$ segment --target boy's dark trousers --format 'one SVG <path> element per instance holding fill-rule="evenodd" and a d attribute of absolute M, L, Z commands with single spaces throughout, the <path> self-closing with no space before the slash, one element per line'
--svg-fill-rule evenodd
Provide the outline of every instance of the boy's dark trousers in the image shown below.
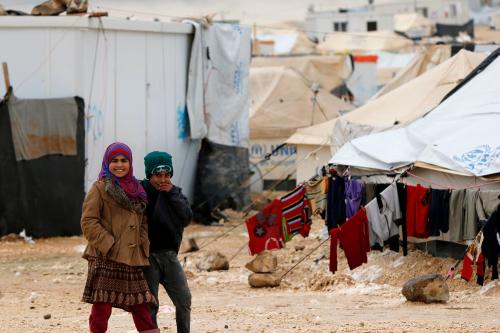
<path fill-rule="evenodd" d="M 149 261 L 150 265 L 143 270 L 150 289 L 158 301 L 159 284 L 162 284 L 173 303 L 176 309 L 176 324 L 178 333 L 186 333 L 190 332 L 191 295 L 185 274 L 175 251 L 167 251 L 163 252 L 150 253 Z M 151 313 L 154 324 L 157 324 L 157 316 L 159 305 L 151 305 Z"/>

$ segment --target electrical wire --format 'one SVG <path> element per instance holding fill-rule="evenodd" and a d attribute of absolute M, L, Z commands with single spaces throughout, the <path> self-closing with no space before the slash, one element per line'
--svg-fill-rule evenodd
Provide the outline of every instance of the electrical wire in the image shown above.
<path fill-rule="evenodd" d="M 180 16 L 170 15 L 162 13 L 158 13 L 144 11 L 130 10 L 123 9 L 114 7 L 104 6 L 99 6 L 106 10 L 114 11 L 136 15 L 137 14 L 155 17 L 163 17 L 173 19 L 180 21 L 188 18 L 185 16 Z M 278 27 L 265 25 L 255 24 L 254 25 L 248 24 L 240 23 L 237 25 L 244 26 L 250 28 L 256 27 L 265 28 L 271 30 L 283 30 L 288 31 L 294 29 L 287 27 Z M 373 38 L 397 40 L 401 40 L 401 37 L 397 36 L 389 36 L 373 35 L 369 33 L 361 33 L 356 33 L 356 36 L 363 36 Z M 325 35 L 334 34 L 348 34 L 350 33 L 338 32 L 323 31 L 307 30 L 299 30 L 306 33 L 325 34 Z"/>

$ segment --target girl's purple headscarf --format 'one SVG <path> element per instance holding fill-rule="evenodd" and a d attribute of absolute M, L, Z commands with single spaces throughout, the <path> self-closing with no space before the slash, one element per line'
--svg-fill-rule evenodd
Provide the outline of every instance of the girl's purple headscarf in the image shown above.
<path fill-rule="evenodd" d="M 130 199 L 134 200 L 147 201 L 147 195 L 144 189 L 138 180 L 133 176 L 132 157 L 132 153 L 130 148 L 125 143 L 115 142 L 108 146 L 104 154 L 101 170 L 98 177 L 99 180 L 106 178 L 111 179 L 113 183 L 121 187 Z M 110 172 L 109 167 L 110 162 L 118 155 L 124 155 L 128 160 L 130 165 L 128 173 L 123 177 L 119 178 L 115 176 Z"/>

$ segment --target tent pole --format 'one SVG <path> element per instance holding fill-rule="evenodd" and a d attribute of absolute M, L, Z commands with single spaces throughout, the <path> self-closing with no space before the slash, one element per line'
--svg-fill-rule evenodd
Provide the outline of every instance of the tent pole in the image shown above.
<path fill-rule="evenodd" d="M 5 85 L 6 95 L 8 95 L 10 91 L 11 84 L 10 83 L 10 78 L 8 68 L 8 66 L 6 62 L 2 62 L 4 81 Z"/>

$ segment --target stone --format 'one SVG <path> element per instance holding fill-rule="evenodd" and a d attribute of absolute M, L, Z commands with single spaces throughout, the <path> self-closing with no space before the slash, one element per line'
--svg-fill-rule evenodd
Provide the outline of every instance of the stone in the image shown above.
<path fill-rule="evenodd" d="M 402 292 L 408 301 L 430 303 L 443 303 L 449 301 L 449 289 L 443 276 L 436 273 L 432 273 L 413 278 L 407 281 L 402 288 Z"/>
<path fill-rule="evenodd" d="M 196 267 L 200 270 L 205 271 L 209 271 L 229 270 L 229 262 L 225 256 L 218 252 L 210 252 L 206 254 L 197 260 Z"/>
<path fill-rule="evenodd" d="M 271 287 L 275 287 L 279 286 L 281 281 L 271 273 L 253 273 L 249 275 L 248 281 L 250 286 L 254 288 Z"/>
<path fill-rule="evenodd" d="M 295 247 L 295 251 L 303 251 L 305 248 L 305 246 L 303 245 L 296 245 Z"/>
<path fill-rule="evenodd" d="M 43 318 L 46 319 L 46 320 L 51 318 L 51 314 L 46 314 L 46 316 L 45 314 Z"/>
<path fill-rule="evenodd" d="M 184 240 L 182 241 L 179 253 L 184 253 L 195 252 L 199 250 L 199 246 L 198 246 L 196 241 L 194 238 L 190 238 L 186 240 Z"/>
<path fill-rule="evenodd" d="M 277 270 L 277 259 L 270 251 L 265 251 L 260 253 L 251 261 L 244 266 L 251 271 L 255 273 L 271 273 Z"/>
<path fill-rule="evenodd" d="M 10 233 L 1 237 L 0 236 L 0 241 L 11 242 L 21 241 L 24 239 L 19 235 L 14 233 Z"/>

